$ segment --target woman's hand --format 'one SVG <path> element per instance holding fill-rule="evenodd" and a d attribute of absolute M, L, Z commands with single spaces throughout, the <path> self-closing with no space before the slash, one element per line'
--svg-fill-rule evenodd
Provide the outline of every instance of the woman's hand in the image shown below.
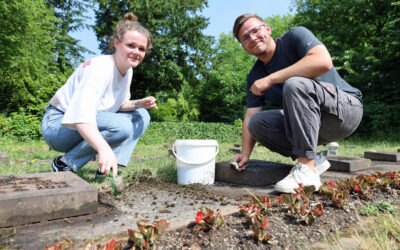
<path fill-rule="evenodd" d="M 150 97 L 146 97 L 140 100 L 140 105 L 141 103 L 140 107 L 142 108 L 149 109 L 158 109 L 156 102 L 156 99 L 152 96 L 148 96 Z"/>
<path fill-rule="evenodd" d="M 111 148 L 107 145 L 105 145 L 101 147 L 101 148 L 98 152 L 99 159 L 99 163 L 100 171 L 108 176 L 110 175 L 110 171 L 112 168 L 113 172 L 113 176 L 115 177 L 118 173 L 118 162 L 116 157 L 114 153 Z"/>

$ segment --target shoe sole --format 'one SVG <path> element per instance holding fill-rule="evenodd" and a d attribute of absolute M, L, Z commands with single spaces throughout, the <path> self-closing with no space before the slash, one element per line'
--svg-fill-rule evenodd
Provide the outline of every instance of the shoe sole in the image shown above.
<path fill-rule="evenodd" d="M 59 172 L 58 168 L 55 166 L 54 162 L 53 160 L 51 167 L 52 166 L 53 173 L 54 172 Z"/>
<path fill-rule="evenodd" d="M 278 187 L 276 186 L 275 185 L 274 190 L 281 193 L 285 193 L 294 194 L 295 192 L 293 188 L 292 190 L 282 187 Z"/>
<path fill-rule="evenodd" d="M 330 167 L 331 165 L 328 160 L 326 160 L 321 164 L 319 165 L 317 169 L 319 174 L 320 175 L 327 171 Z"/>

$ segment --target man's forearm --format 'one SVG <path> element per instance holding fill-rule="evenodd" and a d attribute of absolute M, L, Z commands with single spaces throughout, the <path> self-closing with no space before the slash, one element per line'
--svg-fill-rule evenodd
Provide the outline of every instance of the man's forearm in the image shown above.
<path fill-rule="evenodd" d="M 325 46 L 319 45 L 310 50 L 302 59 L 290 66 L 281 70 L 275 72 L 270 75 L 271 81 L 273 84 L 278 83 L 283 83 L 288 79 L 294 76 L 298 76 L 308 78 L 314 78 L 319 76 L 329 71 L 333 65 L 330 55 Z"/>
<path fill-rule="evenodd" d="M 256 142 L 251 136 L 247 128 L 247 125 L 243 124 L 242 133 L 242 154 L 248 156 L 249 158 Z"/>

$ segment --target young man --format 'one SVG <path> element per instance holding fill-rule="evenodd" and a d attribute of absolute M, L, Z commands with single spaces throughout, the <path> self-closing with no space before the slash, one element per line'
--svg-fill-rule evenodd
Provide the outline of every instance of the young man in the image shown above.
<path fill-rule="evenodd" d="M 235 156 L 235 160 L 239 163 L 240 171 L 244 170 L 256 141 L 273 151 L 298 161 L 287 177 L 277 183 L 275 187 L 276 192 L 293 193 L 300 183 L 307 185 L 314 185 L 317 191 L 321 184 L 319 175 L 328 169 L 330 165 L 328 161 L 317 154 L 317 145 L 321 145 L 347 137 L 355 131 L 361 121 L 363 109 L 361 92 L 347 83 L 339 76 L 332 63 L 331 57 L 326 47 L 307 29 L 303 27 L 296 27 L 291 29 L 280 38 L 275 39 L 271 38 L 271 28 L 259 17 L 250 13 L 237 17 L 232 31 L 246 52 L 259 58 L 247 77 L 247 109 L 243 124 L 242 139 L 242 153 Z M 281 105 L 284 109 L 263 111 L 264 100 Z"/>

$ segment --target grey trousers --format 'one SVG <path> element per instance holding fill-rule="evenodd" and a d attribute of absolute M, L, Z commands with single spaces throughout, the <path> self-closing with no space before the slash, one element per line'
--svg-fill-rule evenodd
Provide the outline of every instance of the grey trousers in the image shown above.
<path fill-rule="evenodd" d="M 353 133 L 361 122 L 363 111 L 362 103 L 355 97 L 347 93 L 342 91 L 332 84 L 321 82 L 306 78 L 300 77 L 292 77 L 285 82 L 283 89 L 283 110 L 272 110 L 264 111 L 254 114 L 249 121 L 248 125 L 248 129 L 252 137 L 257 141 L 272 151 L 293 159 L 300 157 L 314 159 L 316 156 L 316 150 L 318 145 L 322 145 L 345 138 Z"/>

